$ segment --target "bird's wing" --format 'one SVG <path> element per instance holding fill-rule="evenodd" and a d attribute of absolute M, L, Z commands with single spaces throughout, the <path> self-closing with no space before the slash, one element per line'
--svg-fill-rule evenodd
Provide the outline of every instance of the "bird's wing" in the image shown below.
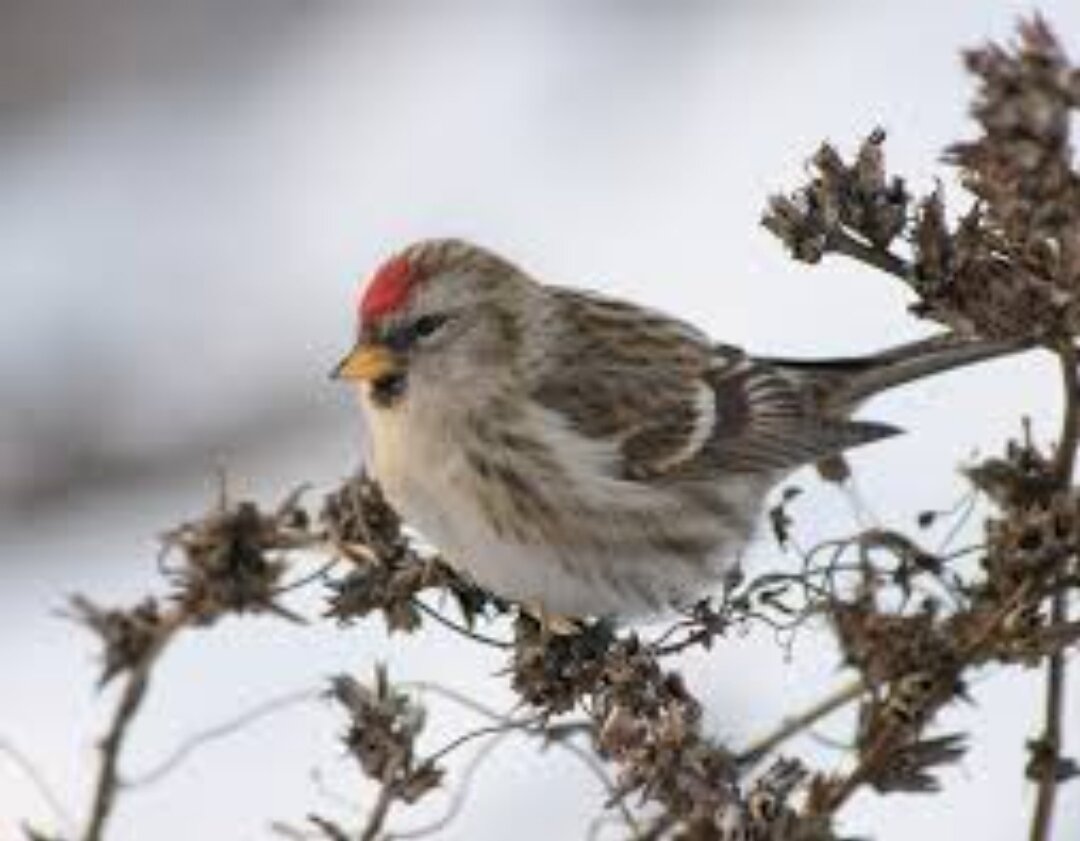
<path fill-rule="evenodd" d="M 541 405 L 560 414 L 579 435 L 615 443 L 621 459 L 617 470 L 621 478 L 656 482 L 685 479 L 706 479 L 729 473 L 755 473 L 788 470 L 829 457 L 844 450 L 895 433 L 892 427 L 821 417 L 796 378 L 786 376 L 781 369 L 753 359 L 734 348 L 711 344 L 705 336 L 686 324 L 630 304 L 566 290 L 552 292 L 559 314 L 560 333 L 550 351 L 551 363 L 533 385 L 530 396 Z"/>
<path fill-rule="evenodd" d="M 807 390 L 803 382 L 767 362 L 744 357 L 742 361 L 710 371 L 707 377 L 715 395 L 716 415 L 715 431 L 692 462 L 682 467 L 685 472 L 699 476 L 714 471 L 754 473 L 791 470 L 804 465 L 821 461 L 851 448 L 897 434 L 900 430 L 885 424 L 850 420 L 822 413 L 817 395 Z"/>

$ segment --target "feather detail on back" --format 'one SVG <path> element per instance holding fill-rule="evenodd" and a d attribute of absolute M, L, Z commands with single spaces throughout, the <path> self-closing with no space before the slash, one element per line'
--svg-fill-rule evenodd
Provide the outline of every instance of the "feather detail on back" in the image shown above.
<path fill-rule="evenodd" d="M 710 373 L 709 380 L 715 392 L 717 420 L 714 433 L 701 449 L 694 462 L 685 466 L 685 470 L 699 475 L 724 472 L 787 472 L 838 454 L 848 449 L 897 434 L 900 430 L 885 424 L 854 421 L 822 415 L 817 409 L 814 395 L 799 382 L 769 364 L 747 358 L 735 366 L 727 365 Z"/>
<path fill-rule="evenodd" d="M 616 467 L 620 478 L 643 480 L 659 476 L 694 456 L 711 433 L 714 425 L 714 401 L 703 377 L 711 363 L 711 349 L 703 336 L 686 324 L 634 306 L 592 295 L 556 289 L 551 290 L 557 323 L 562 326 L 548 348 L 548 367 L 535 379 L 530 396 L 542 406 L 563 416 L 571 428 L 585 437 L 610 441 L 618 450 L 621 461 Z M 574 370 L 574 377 L 566 377 L 566 370 Z"/>
<path fill-rule="evenodd" d="M 829 457 L 856 446 L 896 434 L 895 427 L 822 416 L 809 383 L 777 366 L 750 358 L 734 347 L 711 345 L 704 336 L 682 322 L 623 303 L 559 289 L 553 291 L 565 333 L 554 341 L 550 376 L 539 378 L 530 396 L 543 406 L 559 413 L 580 435 L 614 442 L 622 459 L 616 467 L 621 478 L 645 482 L 696 481 L 719 477 L 726 473 L 783 473 Z"/>

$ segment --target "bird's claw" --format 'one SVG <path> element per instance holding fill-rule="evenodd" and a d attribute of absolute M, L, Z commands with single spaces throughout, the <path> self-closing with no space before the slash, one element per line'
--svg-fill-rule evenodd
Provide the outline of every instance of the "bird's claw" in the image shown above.
<path fill-rule="evenodd" d="M 542 637 L 548 639 L 555 637 L 568 637 L 580 634 L 586 625 L 582 620 L 549 611 L 539 600 L 531 600 L 522 604 L 522 610 L 539 624 Z"/>

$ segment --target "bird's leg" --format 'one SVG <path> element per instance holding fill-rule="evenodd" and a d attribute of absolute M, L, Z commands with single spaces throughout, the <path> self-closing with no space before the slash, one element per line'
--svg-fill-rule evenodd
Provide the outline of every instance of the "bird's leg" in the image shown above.
<path fill-rule="evenodd" d="M 528 615 L 537 621 L 540 626 L 541 634 L 545 640 L 555 637 L 566 637 L 578 635 L 585 628 L 585 623 L 579 619 L 551 612 L 537 598 L 524 602 L 520 608 Z"/>

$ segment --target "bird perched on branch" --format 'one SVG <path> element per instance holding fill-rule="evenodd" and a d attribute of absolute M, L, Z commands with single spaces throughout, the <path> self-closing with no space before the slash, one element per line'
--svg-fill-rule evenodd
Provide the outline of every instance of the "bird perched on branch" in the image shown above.
<path fill-rule="evenodd" d="M 335 377 L 357 381 L 371 435 L 373 472 L 393 505 L 458 568 L 495 593 L 559 616 L 634 616 L 696 601 L 708 594 L 750 539 L 770 488 L 791 471 L 898 432 L 888 425 L 849 419 L 864 399 L 896 385 L 1021 349 L 1019 344 L 940 337 L 860 358 L 806 361 L 754 357 L 711 339 L 681 320 L 623 301 L 541 283 L 490 251 L 459 240 L 432 240 L 409 246 L 378 269 L 360 297 L 358 343 L 335 370 Z"/>

